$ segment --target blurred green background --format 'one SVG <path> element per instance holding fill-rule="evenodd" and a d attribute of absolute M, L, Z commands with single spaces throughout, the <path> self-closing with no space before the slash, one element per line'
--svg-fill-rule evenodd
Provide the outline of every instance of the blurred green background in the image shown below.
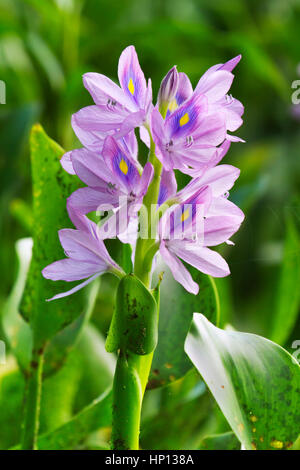
<path fill-rule="evenodd" d="M 85 0 L 0 0 L 0 79 L 6 83 L 6 104 L 0 104 L 0 231 L 1 237 L 0 260 L 0 309 L 10 292 L 16 275 L 17 263 L 14 244 L 18 238 L 29 236 L 31 189 L 28 137 L 32 123 L 40 121 L 48 134 L 67 150 L 79 146 L 70 125 L 71 114 L 81 107 L 93 103 L 82 83 L 82 74 L 91 71 L 100 72 L 116 80 L 118 56 L 129 43 L 135 45 L 145 77 L 151 77 L 155 96 L 162 78 L 173 64 L 189 75 L 194 86 L 205 69 L 216 63 L 223 62 L 240 53 L 244 56 L 235 71 L 235 79 L 231 93 L 245 105 L 244 125 L 235 133 L 246 140 L 246 144 L 233 144 L 224 162 L 238 166 L 241 170 L 241 176 L 230 196 L 246 212 L 246 219 L 240 231 L 234 238 L 236 246 L 224 248 L 233 274 L 230 278 L 218 282 L 221 298 L 222 326 L 229 321 L 238 329 L 257 333 L 282 343 L 292 352 L 292 342 L 300 338 L 300 323 L 297 319 L 299 300 L 297 294 L 292 300 L 288 334 L 279 336 L 275 311 L 284 320 L 282 309 L 279 314 L 277 294 L 285 271 L 285 297 L 293 297 L 289 290 L 299 275 L 299 253 L 300 139 L 299 124 L 292 103 L 292 81 L 299 79 L 297 68 L 300 58 L 299 28 L 300 20 L 300 0 Z M 95 311 L 94 323 L 105 334 L 111 310 L 112 283 L 105 281 L 99 302 L 102 308 Z M 152 397 L 147 406 L 151 414 L 156 399 Z M 148 439 L 148 444 L 156 439 L 154 433 Z"/>

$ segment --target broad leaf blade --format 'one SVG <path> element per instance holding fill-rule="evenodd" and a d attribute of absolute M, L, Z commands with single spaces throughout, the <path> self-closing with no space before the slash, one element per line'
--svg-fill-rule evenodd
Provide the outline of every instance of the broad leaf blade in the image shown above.
<path fill-rule="evenodd" d="M 256 335 L 231 331 L 223 331 L 213 325 L 202 315 L 195 313 L 192 331 L 188 335 L 185 345 L 186 352 L 204 379 L 234 432 L 246 449 L 272 450 L 289 448 L 298 435 L 300 426 L 300 368 L 296 360 L 280 346 L 266 339 Z"/>
<path fill-rule="evenodd" d="M 202 441 L 200 445 L 199 450 L 238 450 L 241 448 L 241 444 L 233 432 L 228 432 L 221 434 L 216 434 L 205 437 Z"/>
<path fill-rule="evenodd" d="M 87 437 L 91 433 L 103 427 L 107 427 L 111 425 L 112 409 L 112 395 L 111 390 L 103 394 L 91 404 L 85 408 L 75 416 L 72 419 L 55 430 L 39 436 L 37 446 L 39 450 L 69 450 L 76 449 Z"/>
<path fill-rule="evenodd" d="M 2 325 L 6 338 L 13 353 L 21 369 L 23 370 L 28 368 L 31 359 L 32 343 L 32 332 L 29 325 L 19 314 L 19 306 L 23 293 L 32 253 L 32 238 L 24 238 L 17 241 L 15 246 L 19 265 L 16 281 L 3 309 L 2 321 Z"/>
<path fill-rule="evenodd" d="M 31 156 L 33 191 L 33 213 L 34 217 L 33 234 L 33 257 L 30 267 L 28 279 L 22 301 L 21 310 L 24 318 L 28 320 L 33 330 L 35 347 L 40 347 L 58 332 L 72 322 L 84 311 L 84 299 L 81 292 L 57 301 L 47 303 L 46 299 L 60 292 L 71 288 L 74 284 L 62 282 L 53 282 L 43 278 L 41 272 L 43 268 L 54 261 L 64 257 L 64 254 L 59 242 L 57 230 L 71 226 L 66 209 L 66 199 L 78 185 L 78 180 L 65 172 L 62 168 L 59 161 L 64 152 L 58 145 L 47 136 L 40 125 L 35 125 L 32 130 L 30 142 L 31 146 Z"/>
<path fill-rule="evenodd" d="M 86 288 L 82 295 L 84 296 L 85 304 L 84 312 L 65 328 L 56 334 L 47 345 L 45 352 L 45 358 L 43 374 L 46 375 L 50 375 L 56 372 L 64 363 L 69 353 L 76 344 L 82 333 L 84 328 L 87 324 L 94 308 L 100 284 L 100 279 L 96 279 L 91 285 Z"/>
<path fill-rule="evenodd" d="M 219 300 L 217 290 L 213 279 L 201 273 L 193 268 L 189 268 L 192 274 L 194 279 L 199 285 L 199 294 L 196 296 L 187 292 L 181 285 L 176 282 L 168 268 L 165 266 L 159 266 L 158 272 L 164 271 L 164 276 L 160 288 L 160 314 L 159 323 L 158 344 L 154 354 L 153 362 L 148 387 L 153 388 L 159 387 L 171 382 L 183 376 L 193 366 L 184 351 L 184 343 L 190 327 L 194 311 L 201 311 L 208 319 L 214 323 L 218 323 L 219 313 Z"/>
<path fill-rule="evenodd" d="M 300 300 L 300 238 L 293 220 L 290 214 L 286 219 L 286 237 L 284 247 L 283 259 L 276 299 L 275 309 L 274 311 L 271 338 L 274 341 L 283 344 L 288 338 L 295 324 L 299 310 Z"/>

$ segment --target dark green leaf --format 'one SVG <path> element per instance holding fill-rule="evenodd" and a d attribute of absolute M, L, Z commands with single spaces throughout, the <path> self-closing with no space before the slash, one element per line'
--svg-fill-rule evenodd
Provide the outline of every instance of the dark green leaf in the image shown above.
<path fill-rule="evenodd" d="M 55 372 L 59 369 L 66 359 L 68 354 L 74 346 L 79 338 L 91 315 L 94 307 L 99 287 L 101 281 L 97 278 L 91 285 L 87 287 L 83 293 L 85 300 L 85 311 L 69 325 L 54 336 L 48 344 L 45 350 L 45 361 L 43 375 L 49 375 Z"/>
<path fill-rule="evenodd" d="M 149 388 L 155 388 L 166 384 L 183 376 L 192 366 L 190 361 L 184 351 L 184 343 L 192 320 L 193 312 L 200 311 L 210 320 L 214 323 L 218 323 L 219 313 L 219 300 L 217 290 L 213 279 L 192 268 L 190 270 L 194 279 L 200 286 L 199 292 L 196 296 L 187 292 L 180 284 L 175 281 L 167 266 L 159 266 L 158 272 L 165 271 L 160 290 L 160 311 L 158 340 L 158 344 L 154 354 L 153 362 L 150 377 Z"/>
<path fill-rule="evenodd" d="M 84 409 L 68 422 L 52 432 L 42 435 L 38 439 L 38 450 L 65 450 L 76 449 L 87 437 L 91 433 L 102 427 L 107 427 L 111 425 L 112 405 L 112 397 L 111 392 L 106 392 Z"/>
<path fill-rule="evenodd" d="M 34 218 L 33 235 L 34 243 L 32 260 L 21 306 L 21 311 L 26 320 L 28 320 L 33 330 L 35 347 L 39 347 L 83 313 L 85 304 L 83 292 L 79 292 L 69 297 L 53 302 L 46 303 L 46 299 L 73 286 L 64 282 L 53 282 L 43 278 L 41 272 L 43 268 L 54 261 L 64 257 L 64 254 L 59 242 L 57 230 L 71 226 L 66 209 L 66 199 L 78 185 L 77 179 L 63 171 L 59 161 L 64 151 L 46 135 L 40 125 L 35 125 L 32 130 L 31 137 L 31 157 L 33 188 L 33 212 Z"/>
<path fill-rule="evenodd" d="M 275 298 L 275 304 L 273 314 L 273 322 L 271 336 L 272 340 L 282 344 L 287 340 L 295 324 L 299 310 L 300 300 L 300 240 L 298 232 L 291 215 L 286 217 L 286 237 L 284 247 L 283 259 L 280 276 L 278 289 Z"/>
<path fill-rule="evenodd" d="M 32 238 L 25 238 L 17 241 L 16 244 L 16 251 L 19 264 L 18 272 L 16 280 L 12 290 L 3 310 L 2 322 L 2 326 L 11 350 L 17 360 L 19 365 L 22 370 L 26 370 L 30 363 L 32 347 L 32 332 L 29 325 L 19 314 L 19 306 L 23 293 L 32 253 Z"/>
<path fill-rule="evenodd" d="M 233 432 L 227 432 L 227 433 L 211 435 L 203 439 L 200 445 L 199 450 L 240 450 L 241 446 L 239 441 Z"/>

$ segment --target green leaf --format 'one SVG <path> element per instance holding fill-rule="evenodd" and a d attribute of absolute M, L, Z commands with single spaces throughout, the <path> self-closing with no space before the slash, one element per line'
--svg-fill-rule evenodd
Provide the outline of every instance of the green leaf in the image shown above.
<path fill-rule="evenodd" d="M 234 33 L 230 35 L 230 40 L 233 44 L 237 45 L 242 54 L 247 58 L 247 63 L 250 68 L 252 74 L 254 78 L 263 81 L 266 85 L 274 87 L 274 88 L 283 99 L 287 100 L 288 98 L 286 82 L 285 78 L 281 69 L 275 62 L 270 54 L 266 52 L 259 41 L 253 36 L 234 32 Z"/>
<path fill-rule="evenodd" d="M 30 143 L 31 147 L 31 158 L 33 189 L 33 213 L 34 217 L 33 234 L 33 258 L 30 266 L 29 273 L 21 306 L 21 311 L 25 319 L 28 320 L 33 330 L 35 348 L 43 346 L 45 342 L 51 338 L 58 332 L 74 321 L 84 310 L 84 296 L 81 291 L 69 297 L 53 302 L 46 302 L 46 299 L 60 292 L 72 288 L 77 283 L 54 282 L 44 279 L 41 273 L 43 268 L 54 261 L 63 258 L 64 254 L 59 241 L 57 230 L 71 226 L 66 209 L 66 199 L 78 186 L 78 180 L 64 171 L 61 166 L 60 159 L 64 152 L 58 145 L 47 136 L 39 124 L 32 128 Z"/>
<path fill-rule="evenodd" d="M 24 370 L 28 368 L 31 359 L 32 343 L 32 333 L 30 327 L 20 315 L 19 312 L 19 306 L 23 293 L 32 253 L 32 238 L 24 238 L 17 241 L 15 246 L 19 265 L 16 281 L 3 309 L 2 322 L 3 329 L 11 350 L 15 357 L 21 369 Z"/>
<path fill-rule="evenodd" d="M 0 449 L 6 449 L 14 445 L 19 442 L 21 435 L 21 427 L 24 403 L 23 399 L 25 386 L 23 374 L 21 374 L 17 363 L 12 356 L 8 356 L 5 364 L 1 364 L 0 369 L 0 390 L 1 402 L 0 425 Z"/>
<path fill-rule="evenodd" d="M 215 406 L 210 396 L 204 383 L 194 368 L 181 379 L 157 390 L 150 391 L 146 394 L 144 411 L 141 429 L 141 448 L 153 450 L 158 449 L 170 450 L 179 449 L 197 449 L 202 438 L 205 429 L 210 428 Z M 153 404 L 147 417 L 147 408 L 148 400 L 155 400 L 155 405 Z"/>
<path fill-rule="evenodd" d="M 85 408 L 68 422 L 52 432 L 42 435 L 38 439 L 38 450 L 65 450 L 76 449 L 87 437 L 91 433 L 103 427 L 107 427 L 111 425 L 112 407 L 112 395 L 110 391 L 103 394 L 90 405 Z"/>
<path fill-rule="evenodd" d="M 187 338 L 185 345 L 186 352 L 202 376 L 217 402 L 235 434 L 246 449 L 270 450 L 289 448 L 298 435 L 300 426 L 300 367 L 296 360 L 286 351 L 278 345 L 266 339 L 256 335 L 231 331 L 224 331 L 211 324 L 203 315 L 195 313 L 192 329 Z"/>
<path fill-rule="evenodd" d="M 63 366 L 55 373 L 43 380 L 41 400 L 40 411 L 40 422 L 39 433 L 49 432 L 56 429 L 70 420 L 74 413 L 74 404 L 77 396 L 79 383 L 82 374 L 80 357 L 77 351 L 73 349 L 73 352 L 67 356 L 67 359 Z"/>
<path fill-rule="evenodd" d="M 217 434 L 208 436 L 203 439 L 200 445 L 199 450 L 240 450 L 241 446 L 239 441 L 233 432 L 228 432 L 221 434 Z"/>
<path fill-rule="evenodd" d="M 288 339 L 297 319 L 300 302 L 300 240 L 298 232 L 290 213 L 286 218 L 286 235 L 284 247 L 283 259 L 277 293 L 275 297 L 276 302 L 274 310 L 271 337 L 273 341 L 283 344 Z"/>
<path fill-rule="evenodd" d="M 45 350 L 45 357 L 43 373 L 44 375 L 48 376 L 57 371 L 64 363 L 69 353 L 76 344 L 85 326 L 86 326 L 94 308 L 101 280 L 97 278 L 83 293 L 85 300 L 85 311 L 72 323 L 55 335 L 48 344 Z"/>
<path fill-rule="evenodd" d="M 77 394 L 75 406 L 76 410 L 80 410 L 106 390 L 112 385 L 116 360 L 114 354 L 108 353 L 105 349 L 105 341 L 102 335 L 92 323 L 88 323 L 85 327 L 75 349 L 80 358 L 81 379 L 79 389 Z"/>
<path fill-rule="evenodd" d="M 155 349 L 157 342 L 157 326 L 158 318 L 156 301 L 151 293 L 137 277 L 132 274 L 123 277 L 120 282 L 118 287 L 116 299 L 116 309 L 113 317 L 106 344 L 106 348 L 108 352 L 113 352 L 120 348 L 127 348 L 132 352 L 139 355 L 143 355 L 151 353 Z"/>
<path fill-rule="evenodd" d="M 164 385 L 181 377 L 193 366 L 184 351 L 184 342 L 188 333 L 192 320 L 193 312 L 200 311 L 213 323 L 218 323 L 219 315 L 219 299 L 216 287 L 213 279 L 201 273 L 197 270 L 189 267 L 194 279 L 200 286 L 199 292 L 196 296 L 187 292 L 180 284 L 175 281 L 169 269 L 165 266 L 159 266 L 158 272 L 165 271 L 160 290 L 160 313 L 158 337 L 158 344 L 155 351 L 149 381 L 148 388 L 155 388 Z"/>
<path fill-rule="evenodd" d="M 29 235 L 33 234 L 32 233 L 33 223 L 33 218 L 32 209 L 26 202 L 21 199 L 14 199 L 11 203 L 10 208 L 10 212 L 13 217 L 18 221 L 22 228 L 24 228 Z"/>
<path fill-rule="evenodd" d="M 32 332 L 30 327 L 27 322 L 23 319 L 19 312 L 19 305 L 22 297 L 30 263 L 32 254 L 32 238 L 25 238 L 16 241 L 16 250 L 19 266 L 17 277 L 13 288 L 3 310 L 2 321 L 2 326 L 11 350 L 17 360 L 21 370 L 24 372 L 28 369 L 31 358 L 32 346 Z M 99 279 L 87 288 L 83 295 L 85 299 L 85 312 L 79 316 L 76 320 L 54 336 L 48 344 L 45 351 L 45 362 L 43 375 L 48 376 L 58 371 L 65 361 L 68 354 L 74 346 L 89 318 L 93 310 L 99 286 Z"/>

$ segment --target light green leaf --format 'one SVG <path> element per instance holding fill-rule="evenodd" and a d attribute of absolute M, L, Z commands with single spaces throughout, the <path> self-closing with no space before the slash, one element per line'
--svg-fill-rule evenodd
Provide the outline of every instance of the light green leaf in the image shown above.
<path fill-rule="evenodd" d="M 64 75 L 62 67 L 55 55 L 51 50 L 47 42 L 43 40 L 43 38 L 34 32 L 30 31 L 27 36 L 27 44 L 30 51 L 41 67 L 44 71 L 51 85 L 54 89 L 58 89 L 62 88 L 65 83 Z"/>
<path fill-rule="evenodd" d="M 274 306 L 273 321 L 271 336 L 272 340 L 282 344 L 288 339 L 297 319 L 300 303 L 300 240 L 298 232 L 291 215 L 286 216 L 286 235 L 284 247 L 283 259 L 278 287 L 275 299 L 276 304 Z"/>
<path fill-rule="evenodd" d="M 10 347 L 22 371 L 27 370 L 31 359 L 32 343 L 32 333 L 29 325 L 22 317 L 19 312 L 19 304 L 22 297 L 30 263 L 32 254 L 32 238 L 25 238 L 16 241 L 16 250 L 19 263 L 19 268 L 15 284 L 7 301 L 3 310 L 2 323 L 3 329 Z M 66 359 L 68 354 L 74 346 L 89 318 L 92 312 L 95 302 L 99 286 L 99 279 L 86 289 L 84 294 L 86 306 L 85 311 L 71 324 L 54 336 L 47 346 L 45 352 L 44 376 L 48 376 L 58 371 Z"/>
<path fill-rule="evenodd" d="M 275 343 L 256 335 L 231 331 L 224 331 L 211 324 L 203 315 L 195 313 L 192 329 L 187 338 L 185 345 L 186 352 L 202 376 L 217 402 L 235 434 L 246 449 L 272 450 L 289 448 L 298 435 L 300 427 L 300 368 L 296 360 L 286 351 Z"/>
<path fill-rule="evenodd" d="M 160 288 L 160 313 L 158 339 L 158 344 L 154 354 L 153 362 L 148 387 L 155 388 L 164 385 L 177 379 L 183 376 L 193 366 L 184 352 L 184 342 L 190 327 L 194 311 L 200 311 L 214 323 L 218 324 L 219 314 L 219 299 L 216 287 L 213 279 L 201 273 L 195 269 L 188 267 L 194 279 L 200 286 L 199 292 L 196 296 L 187 292 L 180 284 L 175 281 L 170 271 L 165 265 L 160 265 L 157 272 L 165 271 Z"/>
<path fill-rule="evenodd" d="M 82 374 L 79 388 L 75 404 L 76 410 L 81 410 L 112 385 L 116 359 L 114 354 L 108 353 L 105 349 L 105 341 L 102 335 L 95 326 L 90 323 L 85 326 L 75 349 L 80 358 Z"/>
<path fill-rule="evenodd" d="M 19 264 L 18 272 L 16 280 L 12 290 L 4 306 L 2 318 L 2 326 L 11 350 L 17 360 L 20 367 L 23 370 L 27 369 L 31 358 L 32 342 L 32 333 L 30 327 L 20 315 L 19 312 L 19 306 L 23 293 L 32 254 L 32 238 L 24 238 L 16 241 L 16 251 Z"/>
<path fill-rule="evenodd" d="M 88 286 L 82 294 L 85 299 L 85 305 L 84 312 L 69 325 L 54 336 L 48 344 L 45 350 L 45 357 L 43 374 L 48 376 L 57 371 L 64 363 L 69 353 L 76 344 L 81 335 L 84 328 L 87 324 L 94 308 L 101 280 L 97 279 L 89 286 Z"/>
<path fill-rule="evenodd" d="M 34 337 L 34 343 L 36 348 L 42 347 L 47 340 L 51 339 L 54 335 L 72 322 L 85 311 L 84 293 L 80 292 L 54 302 L 46 302 L 46 299 L 58 293 L 73 287 L 76 283 L 54 282 L 44 279 L 41 272 L 44 267 L 53 262 L 64 257 L 57 233 L 59 229 L 70 227 L 71 223 L 67 215 L 66 206 L 66 199 L 78 186 L 78 180 L 64 171 L 61 166 L 60 159 L 64 152 L 58 145 L 47 136 L 40 125 L 35 125 L 32 130 L 30 139 L 33 188 L 33 213 L 34 217 L 33 236 L 34 243 L 33 248 L 33 258 L 30 266 L 29 273 L 21 305 L 21 312 L 32 328 Z"/>
<path fill-rule="evenodd" d="M 111 425 L 112 405 L 112 395 L 110 391 L 103 394 L 90 405 L 85 408 L 72 419 L 57 429 L 52 432 L 42 435 L 38 439 L 38 450 L 65 450 L 76 449 L 87 437 L 91 433 L 102 427 L 107 427 Z"/>
<path fill-rule="evenodd" d="M 221 434 L 216 434 L 205 437 L 202 441 L 200 445 L 199 450 L 240 450 L 241 446 L 239 441 L 233 432 L 228 432 Z"/>

